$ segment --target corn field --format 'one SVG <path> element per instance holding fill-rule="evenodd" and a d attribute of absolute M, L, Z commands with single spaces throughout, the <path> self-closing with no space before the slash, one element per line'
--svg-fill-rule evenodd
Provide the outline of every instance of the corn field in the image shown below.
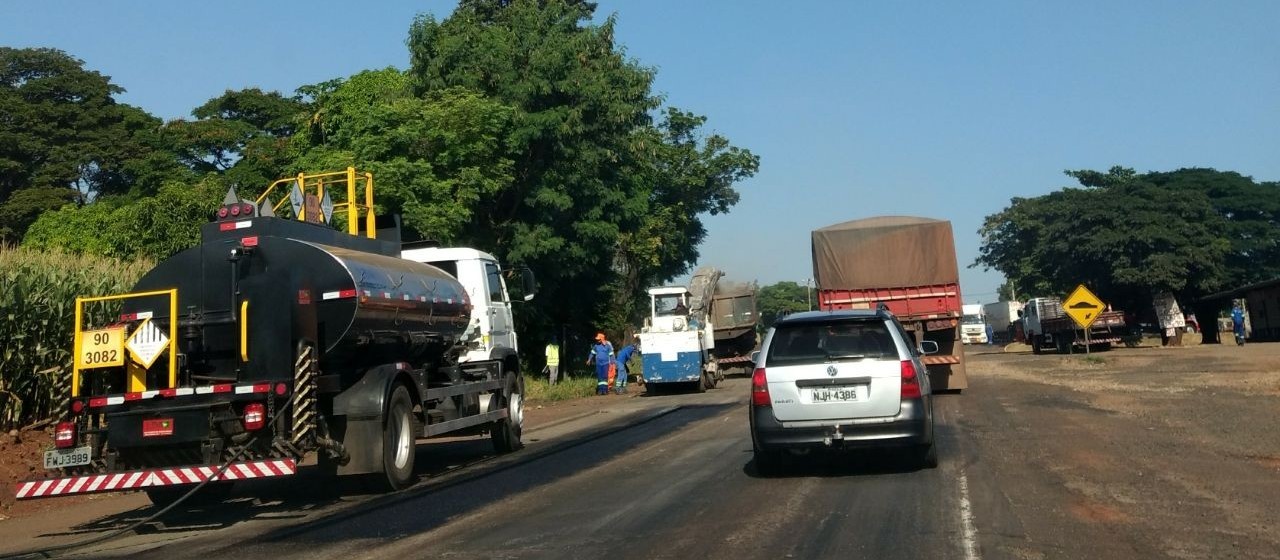
<path fill-rule="evenodd" d="M 7 429 L 28 424 L 65 413 L 69 390 L 75 298 L 79 296 L 101 295 L 127 292 L 152 264 L 144 261 L 127 262 L 98 256 L 76 255 L 53 251 L 0 247 L 0 425 Z M 100 305 L 87 308 L 86 322 L 101 326 L 119 311 Z"/>

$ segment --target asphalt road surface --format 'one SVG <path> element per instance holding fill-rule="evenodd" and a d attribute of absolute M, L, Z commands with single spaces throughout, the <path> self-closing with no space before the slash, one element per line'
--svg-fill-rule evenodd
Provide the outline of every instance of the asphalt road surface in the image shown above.
<path fill-rule="evenodd" d="M 1166 393 L 1166 402 L 1130 415 L 1113 397 L 1148 387 L 1140 377 L 1130 392 L 1099 381 L 1150 369 L 1146 362 L 1126 371 L 1120 350 L 1106 363 L 1043 357 L 990 355 L 973 357 L 971 389 L 935 399 L 940 466 L 921 471 L 903 458 L 879 453 L 821 458 L 774 478 L 760 478 L 753 468 L 746 416 L 747 379 L 733 379 L 710 393 L 623 399 L 613 411 L 531 433 L 526 451 L 491 460 L 487 441 L 424 445 L 418 456 L 425 481 L 411 490 L 387 496 L 351 494 L 315 476 L 249 489 L 256 498 L 242 498 L 207 509 L 180 512 L 129 536 L 76 552 L 87 557 L 324 558 L 741 558 L 1026 559 L 1053 558 L 1280 558 L 1278 463 L 1257 459 L 1276 452 L 1274 395 L 1213 391 L 1236 409 L 1272 417 L 1245 430 L 1250 447 L 1271 446 L 1237 461 L 1203 443 L 1197 430 L 1156 430 L 1174 417 L 1214 407 L 1194 391 Z M 146 510 L 124 514 L 67 533 L 88 536 L 145 514 Z M 1207 434 L 1227 433 L 1207 424 Z M 1045 364 L 1058 368 L 1046 377 Z"/>

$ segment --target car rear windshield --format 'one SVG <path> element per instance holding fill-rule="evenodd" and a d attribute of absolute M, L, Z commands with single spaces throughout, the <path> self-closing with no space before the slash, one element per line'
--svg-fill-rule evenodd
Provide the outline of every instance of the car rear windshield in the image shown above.
<path fill-rule="evenodd" d="M 897 358 L 897 350 L 887 325 L 880 319 L 870 320 L 827 323 L 802 323 L 791 325 L 779 325 L 775 330 L 766 359 L 769 366 L 777 366 L 813 364 L 836 360 Z"/>

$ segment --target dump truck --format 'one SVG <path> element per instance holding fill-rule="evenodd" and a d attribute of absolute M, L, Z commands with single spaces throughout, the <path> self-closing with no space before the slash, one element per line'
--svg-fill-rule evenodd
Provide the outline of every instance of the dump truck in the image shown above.
<path fill-rule="evenodd" d="M 745 375 L 752 373 L 753 365 L 750 357 L 752 352 L 758 348 L 758 327 L 760 323 L 756 297 L 757 289 L 755 284 L 739 283 L 721 281 L 716 284 L 710 312 L 710 322 L 713 328 L 714 342 L 713 354 L 722 375 Z"/>
<path fill-rule="evenodd" d="M 886 308 L 897 317 L 917 344 L 929 339 L 937 344 L 940 351 L 922 359 L 928 370 L 934 391 L 958 391 L 968 387 L 960 332 L 962 309 L 957 263 L 951 224 L 944 220 L 903 216 L 881 216 L 840 223 L 811 232 L 813 265 L 819 308 L 823 310 Z"/>
<path fill-rule="evenodd" d="M 159 505 L 185 496 L 192 485 L 205 484 L 198 495 L 223 496 L 235 480 L 294 475 L 302 459 L 314 455 L 322 472 L 335 475 L 367 474 L 392 491 L 413 484 L 416 439 L 446 435 L 487 435 L 499 453 L 521 448 L 524 385 L 506 280 L 518 278 L 522 299 L 532 299 L 536 288 L 531 271 L 502 266 L 494 256 L 481 250 L 401 244 L 398 217 L 374 215 L 373 175 L 350 170 L 299 176 L 275 182 L 260 197 L 245 201 L 232 188 L 211 222 L 201 227 L 199 244 L 157 263 L 127 294 L 90 294 L 75 301 L 74 359 L 68 395 L 68 418 L 55 426 L 55 447 L 44 454 L 47 477 L 17 484 L 17 499 L 142 489 Z M 120 314 L 95 325 L 92 306 L 110 306 Z"/>
<path fill-rule="evenodd" d="M 1033 353 L 1039 354 L 1046 350 L 1055 350 L 1066 355 L 1076 349 L 1085 350 L 1086 340 L 1090 346 L 1108 348 L 1113 344 L 1123 342 L 1126 328 L 1124 313 L 1120 311 L 1106 310 L 1101 311 L 1090 327 L 1087 340 L 1084 332 L 1074 320 L 1064 312 L 1061 299 L 1056 297 L 1037 297 L 1029 300 L 1023 304 L 1020 321 L 1025 342 L 1031 346 Z"/>

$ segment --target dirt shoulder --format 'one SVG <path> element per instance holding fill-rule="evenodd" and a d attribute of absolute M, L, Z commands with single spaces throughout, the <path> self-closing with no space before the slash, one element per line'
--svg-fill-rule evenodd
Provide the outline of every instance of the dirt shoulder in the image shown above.
<path fill-rule="evenodd" d="M 1277 558 L 1280 552 L 1280 458 L 1280 344 L 1253 344 L 1242 347 L 1219 345 L 1124 349 L 1074 356 L 971 352 L 970 357 L 971 388 L 962 398 L 973 400 L 960 424 L 980 452 L 1021 525 L 996 531 L 1023 537 L 993 543 L 1016 557 Z"/>

